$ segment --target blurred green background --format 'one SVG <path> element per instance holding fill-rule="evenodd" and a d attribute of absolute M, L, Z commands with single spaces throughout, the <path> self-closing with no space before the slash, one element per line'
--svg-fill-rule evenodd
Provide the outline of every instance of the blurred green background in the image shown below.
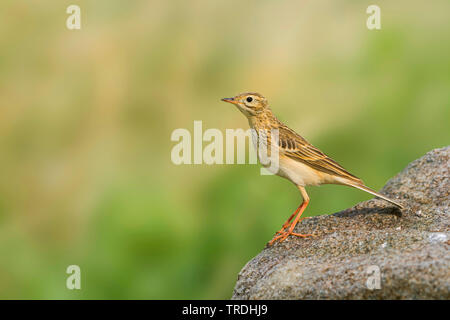
<path fill-rule="evenodd" d="M 121 1 L 117 0 L 47 1 L 1 0 L 0 9 L 0 298 L 55 299 L 229 299 L 240 268 L 258 253 L 302 200 L 298 190 L 285 179 L 259 175 L 260 165 L 174 165 L 170 159 L 172 131 L 177 128 L 193 129 L 193 120 L 202 120 L 204 129 L 248 128 L 247 120 L 234 107 L 219 100 L 248 90 L 264 93 L 278 117 L 375 189 L 380 189 L 388 179 L 429 150 L 450 142 L 450 4 L 449 0 L 421 1 L 247 1 Z M 361 191 L 337 186 L 309 187 L 311 203 L 305 215 L 331 214 L 371 197 Z M 82 290 L 66 290 L 66 268 L 73 263 L 81 267 Z M 82 30 L 66 29 L 66 8 L 73 3 L 81 7 Z M 368 31 L 366 8 L 373 3 L 381 6 L 381 31 Z"/>

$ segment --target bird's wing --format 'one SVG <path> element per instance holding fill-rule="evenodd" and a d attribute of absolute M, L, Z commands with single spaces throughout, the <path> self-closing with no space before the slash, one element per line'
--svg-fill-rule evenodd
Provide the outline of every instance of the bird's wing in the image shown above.
<path fill-rule="evenodd" d="M 319 171 L 338 176 L 343 177 L 358 183 L 363 183 L 361 180 L 347 171 L 340 165 L 317 148 L 312 145 L 294 131 L 283 125 L 279 127 L 279 146 L 281 153 L 290 158 L 308 165 L 313 168 Z"/>

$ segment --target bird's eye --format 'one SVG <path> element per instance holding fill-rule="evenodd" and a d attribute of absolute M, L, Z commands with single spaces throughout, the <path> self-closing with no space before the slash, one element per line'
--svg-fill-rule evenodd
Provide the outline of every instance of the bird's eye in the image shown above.
<path fill-rule="evenodd" d="M 247 97 L 246 99 L 247 103 L 248 101 L 249 103 L 253 101 L 253 98 L 251 97 Z"/>

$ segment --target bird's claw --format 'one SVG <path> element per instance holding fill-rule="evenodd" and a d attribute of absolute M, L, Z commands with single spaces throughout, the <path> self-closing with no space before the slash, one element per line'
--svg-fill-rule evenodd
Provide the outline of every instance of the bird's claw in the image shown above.
<path fill-rule="evenodd" d="M 275 242 L 278 240 L 280 241 L 278 242 L 282 242 L 290 235 L 292 235 L 297 236 L 302 238 L 315 237 L 317 236 L 313 234 L 303 234 L 291 232 L 290 231 L 282 232 L 278 231 L 277 234 L 280 233 L 280 234 L 275 236 L 269 243 L 269 247 L 270 246 Z"/>

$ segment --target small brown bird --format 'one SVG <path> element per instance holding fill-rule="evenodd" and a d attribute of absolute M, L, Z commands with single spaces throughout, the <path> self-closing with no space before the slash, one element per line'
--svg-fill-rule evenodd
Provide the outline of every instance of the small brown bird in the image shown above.
<path fill-rule="evenodd" d="M 348 172 L 340 165 L 317 148 L 312 145 L 294 131 L 286 126 L 277 119 L 268 105 L 266 98 L 257 93 L 243 93 L 231 98 L 225 98 L 221 100 L 233 104 L 248 118 L 250 127 L 257 132 L 270 132 L 274 129 L 278 129 L 278 141 L 275 143 L 278 150 L 279 161 L 277 171 L 274 173 L 289 180 L 295 184 L 300 191 L 303 198 L 303 202 L 282 226 L 269 243 L 269 246 L 278 240 L 282 242 L 290 235 L 306 238 L 314 235 L 294 233 L 293 231 L 297 223 L 302 220 L 301 216 L 308 204 L 310 200 L 304 186 L 327 184 L 338 184 L 353 187 L 367 192 L 393 204 L 399 208 L 403 209 L 402 205 L 380 194 L 364 185 L 363 181 Z M 265 135 L 267 149 L 271 148 L 271 133 Z"/>

